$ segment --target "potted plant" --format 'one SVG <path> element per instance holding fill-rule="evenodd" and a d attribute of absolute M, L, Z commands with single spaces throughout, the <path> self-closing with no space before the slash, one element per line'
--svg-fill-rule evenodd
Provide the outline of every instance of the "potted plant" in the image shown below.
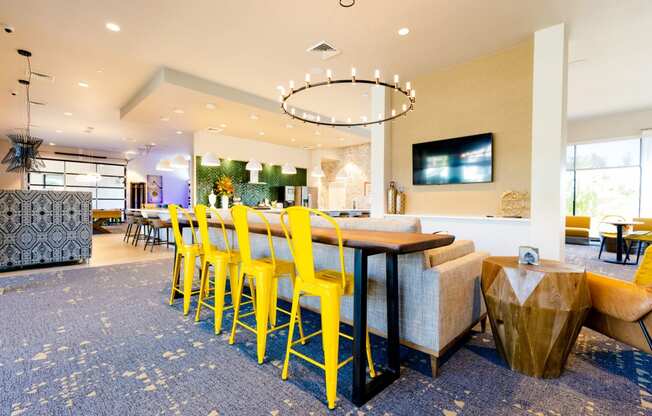
<path fill-rule="evenodd" d="M 215 194 L 221 197 L 221 209 L 228 209 L 229 205 L 229 197 L 233 195 L 234 189 L 233 183 L 231 178 L 227 176 L 221 176 L 215 183 Z"/>

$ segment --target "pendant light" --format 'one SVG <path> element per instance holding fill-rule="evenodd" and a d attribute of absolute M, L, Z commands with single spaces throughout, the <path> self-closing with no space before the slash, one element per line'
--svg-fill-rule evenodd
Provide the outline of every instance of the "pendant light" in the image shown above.
<path fill-rule="evenodd" d="M 163 159 L 157 163 L 156 168 L 157 171 L 173 171 L 174 169 L 171 164 L 171 161 L 168 159 Z"/>
<path fill-rule="evenodd" d="M 202 156 L 201 165 L 203 166 L 212 167 L 216 167 L 220 166 L 220 159 L 214 153 L 208 152 Z"/>
<path fill-rule="evenodd" d="M 293 175 L 297 173 L 297 172 L 296 168 L 288 163 L 286 163 L 282 165 L 282 174 Z"/>
<path fill-rule="evenodd" d="M 171 167 L 175 169 L 186 169 L 190 166 L 184 155 L 176 155 L 171 161 Z"/>
<path fill-rule="evenodd" d="M 254 159 L 250 159 L 248 163 L 246 164 L 245 169 L 250 172 L 250 183 L 259 183 L 259 173 L 262 169 L 262 164 L 256 160 Z"/>

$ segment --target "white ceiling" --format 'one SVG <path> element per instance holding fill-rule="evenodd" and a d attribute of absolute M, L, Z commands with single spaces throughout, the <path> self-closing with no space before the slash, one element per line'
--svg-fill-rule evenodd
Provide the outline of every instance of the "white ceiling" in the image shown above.
<path fill-rule="evenodd" d="M 59 145 L 122 151 L 154 142 L 163 147 L 176 147 L 181 141 L 190 142 L 192 130 L 222 123 L 228 124 L 224 133 L 301 147 L 313 139 L 279 127 L 284 121 L 271 114 L 254 123 L 229 103 L 208 113 L 202 106 L 208 97 L 172 91 L 160 91 L 143 107 L 121 119 L 119 110 L 164 66 L 273 100 L 278 98 L 277 86 L 290 80 L 301 81 L 306 71 L 316 76 L 327 67 L 339 75 L 348 74 L 352 65 L 358 69 L 358 74 L 371 77 L 376 67 L 388 76 L 399 72 L 403 80 L 495 51 L 522 41 L 538 29 L 564 21 L 569 23 L 571 65 L 569 71 L 569 116 L 573 118 L 652 107 L 652 58 L 647 41 L 652 38 L 652 2 L 648 0 L 502 0 L 488 1 L 466 0 L 358 0 L 355 6 L 345 10 L 332 0 L 285 0 L 279 3 L 262 0 L 194 0 L 185 4 L 175 0 L 136 0 L 125 2 L 98 0 L 2 0 L 0 21 L 12 24 L 17 31 L 12 35 L 0 34 L 0 130 L 5 133 L 24 124 L 24 108 L 21 97 L 12 97 L 8 91 L 20 88 L 15 80 L 24 76 L 24 60 L 14 52 L 19 47 L 33 51 L 33 70 L 55 75 L 55 83 L 33 82 L 32 99 L 47 102 L 47 107 L 33 107 L 34 133 Z M 326 62 L 304 50 L 323 39 L 342 50 L 342 54 Z M 354 143 L 356 137 L 324 136 L 324 147 Z M 118 34 L 104 29 L 107 21 L 118 23 L 122 29 Z M 171 113 L 182 102 L 193 108 L 182 115 Z M 396 30 L 405 26 L 410 28 L 409 36 L 399 37 Z M 340 110 L 351 103 L 334 101 L 327 103 Z M 254 132 L 267 129 L 265 136 L 251 137 Z M 80 81 L 88 82 L 89 88 L 78 87 Z M 92 133 L 82 133 L 89 126 L 95 127 Z M 161 117 L 170 116 L 170 122 L 159 121 Z"/>

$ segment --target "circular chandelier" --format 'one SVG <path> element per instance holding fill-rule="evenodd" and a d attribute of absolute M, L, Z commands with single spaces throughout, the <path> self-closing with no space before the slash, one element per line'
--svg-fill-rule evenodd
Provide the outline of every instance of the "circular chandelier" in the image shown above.
<path fill-rule="evenodd" d="M 320 126 L 335 127 L 365 127 L 375 124 L 381 124 L 401 117 L 413 110 L 416 100 L 416 90 L 412 88 L 411 83 L 406 81 L 405 86 L 401 86 L 399 75 L 394 75 L 393 84 L 381 80 L 380 71 L 376 69 L 373 80 L 363 79 L 358 79 L 356 68 L 351 68 L 351 78 L 339 79 L 334 79 L 331 69 L 326 70 L 326 80 L 312 83 L 310 74 L 306 74 L 304 84 L 296 89 L 294 81 L 289 81 L 289 90 L 286 94 L 285 88 L 281 88 L 280 100 L 282 111 L 293 119 Z M 360 122 L 349 117 L 345 121 L 334 117 L 324 118 L 320 115 L 305 113 L 299 114 L 295 108 L 288 105 L 288 101 L 291 97 L 306 93 L 321 87 L 327 87 L 338 84 L 347 84 L 352 86 L 358 84 L 364 84 L 383 87 L 402 95 L 407 99 L 399 110 L 393 109 L 388 114 L 380 113 L 375 119 L 364 116 L 360 117 Z"/>

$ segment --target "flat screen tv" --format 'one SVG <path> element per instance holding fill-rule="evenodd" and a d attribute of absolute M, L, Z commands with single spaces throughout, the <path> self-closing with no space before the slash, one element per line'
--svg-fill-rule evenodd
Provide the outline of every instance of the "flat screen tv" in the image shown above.
<path fill-rule="evenodd" d="M 413 144 L 413 185 L 437 185 L 475 183 L 485 183 L 493 181 L 493 137 L 492 132 L 470 136 Z"/>

